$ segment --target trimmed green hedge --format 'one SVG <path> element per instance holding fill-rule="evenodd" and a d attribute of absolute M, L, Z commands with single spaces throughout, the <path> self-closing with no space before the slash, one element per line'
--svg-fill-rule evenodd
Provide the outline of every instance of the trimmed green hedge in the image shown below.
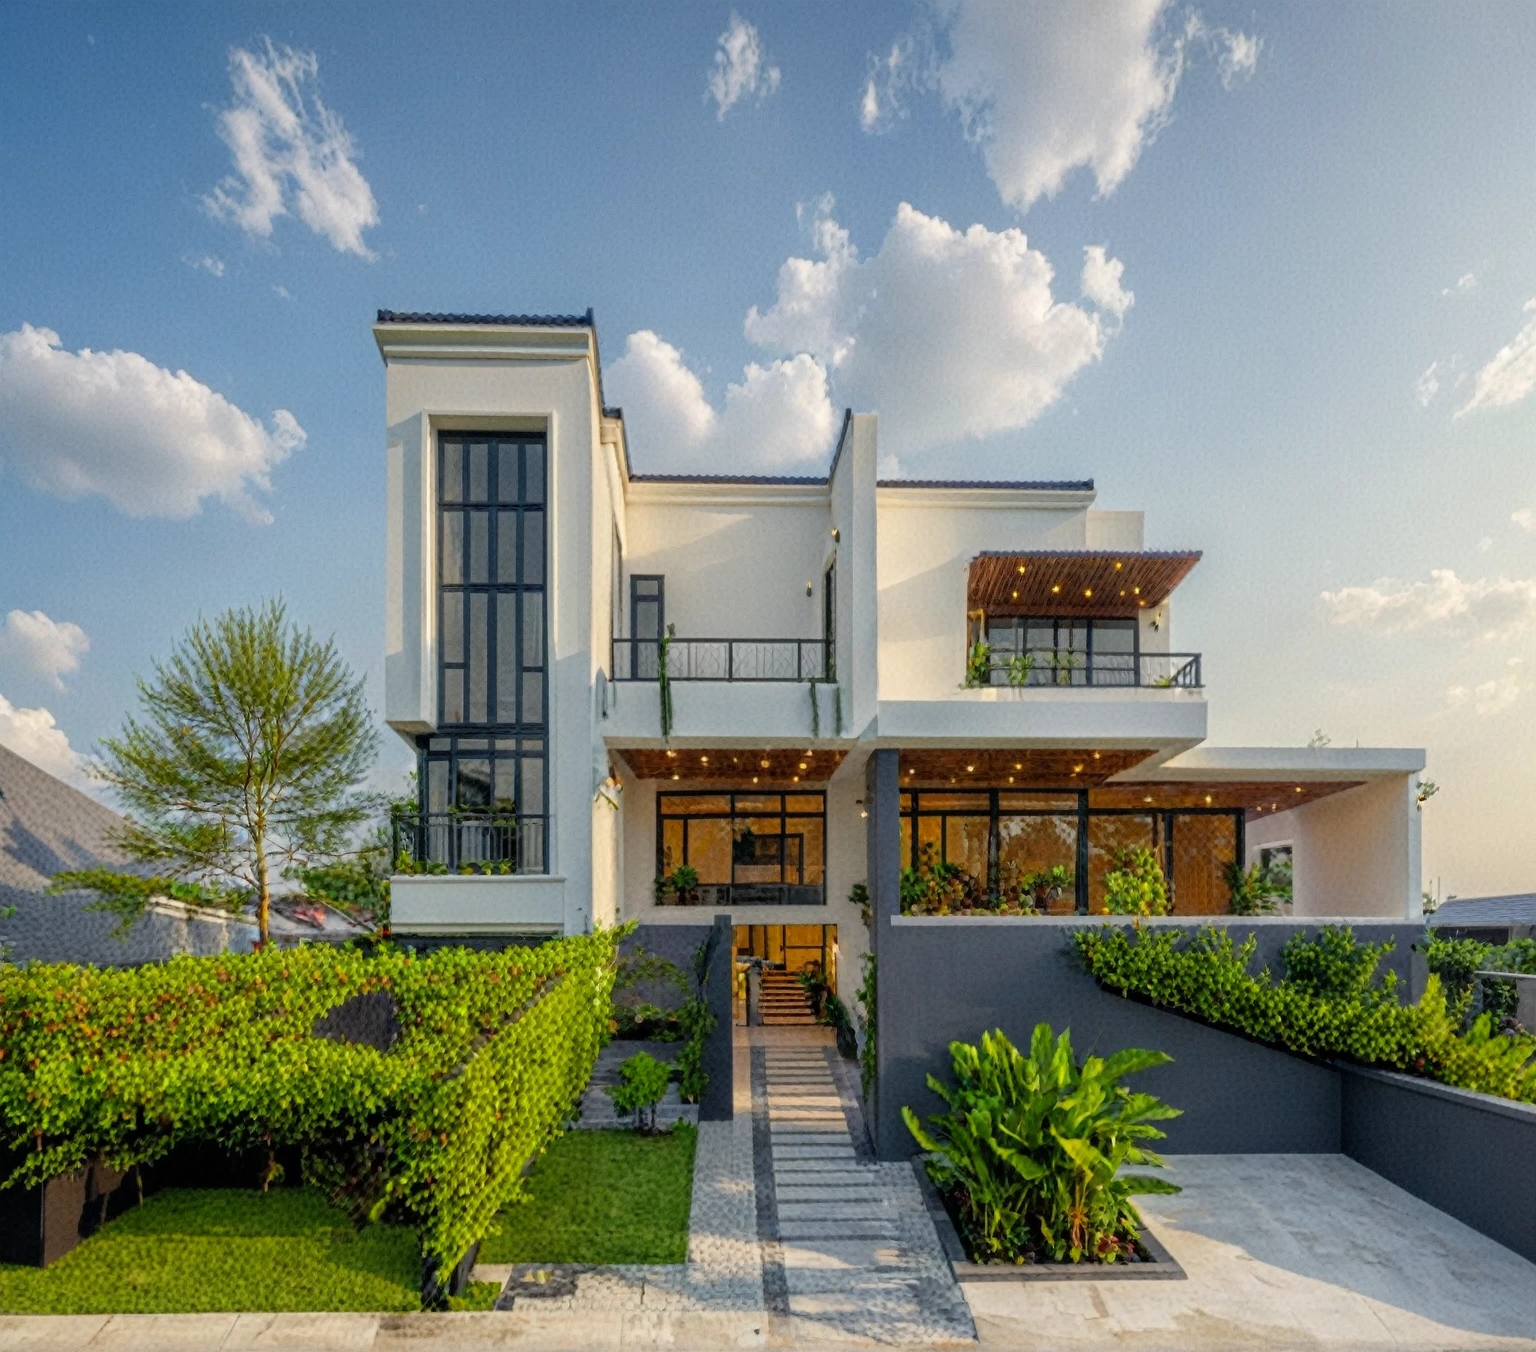
<path fill-rule="evenodd" d="M 1349 928 L 1326 927 L 1317 937 L 1292 939 L 1285 950 L 1286 980 L 1275 981 L 1266 968 L 1256 976 L 1249 971 L 1257 940 L 1238 944 L 1222 929 L 1102 928 L 1077 932 L 1073 941 L 1086 969 L 1105 987 L 1297 1054 L 1421 1074 L 1449 1085 L 1536 1103 L 1536 1036 L 1496 1034 L 1487 1014 L 1460 1028 L 1464 1000 L 1449 1004 L 1438 976 L 1431 974 L 1418 1004 L 1399 1003 L 1394 974 L 1377 983 L 1373 974 L 1386 947 L 1357 944 Z"/>
<path fill-rule="evenodd" d="M 500 1208 L 523 1193 L 522 1168 L 566 1120 L 607 1033 L 617 931 L 494 953 L 448 948 L 423 958 L 390 948 L 372 954 L 318 947 L 211 958 L 182 958 L 138 969 L 106 971 L 57 964 L 0 969 L 0 1142 L 23 1155 L 3 1184 L 27 1186 L 79 1168 L 99 1155 L 119 1170 L 153 1163 L 184 1142 L 208 1142 L 231 1151 L 302 1147 L 306 1175 L 359 1217 L 399 1219 L 419 1227 L 423 1249 L 442 1276 L 488 1230 Z M 388 1051 L 314 1037 L 314 1021 L 356 995 L 391 995 L 402 1034 Z"/>

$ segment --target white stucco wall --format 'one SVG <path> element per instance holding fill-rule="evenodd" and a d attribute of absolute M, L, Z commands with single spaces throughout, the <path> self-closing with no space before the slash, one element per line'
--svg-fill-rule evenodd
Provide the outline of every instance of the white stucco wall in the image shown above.
<path fill-rule="evenodd" d="M 1420 858 L 1420 813 L 1415 804 L 1412 774 L 1380 778 L 1288 811 L 1249 820 L 1245 831 L 1248 860 L 1253 863 L 1263 846 L 1289 842 L 1293 848 L 1295 916 L 1415 918 L 1422 913 Z"/>
<path fill-rule="evenodd" d="M 821 576 L 832 549 L 829 497 L 825 489 L 726 487 L 640 483 L 631 483 L 627 504 L 628 552 L 625 562 L 626 581 L 635 574 L 660 574 L 665 576 L 665 617 L 681 639 L 743 637 L 817 639 L 821 637 Z"/>
<path fill-rule="evenodd" d="M 879 698 L 884 701 L 947 699 L 964 685 L 968 566 L 978 553 L 994 549 L 1086 549 L 1088 508 L 1092 492 L 977 491 L 885 487 L 877 491 L 879 523 L 877 565 L 879 645 Z"/>

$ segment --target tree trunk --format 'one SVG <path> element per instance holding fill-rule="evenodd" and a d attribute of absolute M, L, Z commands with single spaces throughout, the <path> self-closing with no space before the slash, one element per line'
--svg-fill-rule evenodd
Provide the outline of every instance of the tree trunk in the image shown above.
<path fill-rule="evenodd" d="M 263 843 L 258 838 L 256 845 L 256 858 L 258 885 L 258 901 L 257 910 L 258 938 L 261 949 L 265 950 L 269 941 L 269 927 L 270 893 L 267 861 Z"/>

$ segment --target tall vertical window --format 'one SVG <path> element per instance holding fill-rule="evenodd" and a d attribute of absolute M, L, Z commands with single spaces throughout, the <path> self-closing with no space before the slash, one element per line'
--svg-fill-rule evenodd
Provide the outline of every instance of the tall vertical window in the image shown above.
<path fill-rule="evenodd" d="M 424 856 L 453 863 L 487 862 L 510 865 L 520 872 L 543 872 L 545 856 L 546 606 L 546 445 L 542 436 L 523 434 L 444 434 L 439 438 L 437 467 L 439 691 L 438 735 L 420 740 L 423 821 L 448 818 L 423 845 Z"/>
<path fill-rule="evenodd" d="M 836 679 L 835 652 L 837 613 L 836 590 L 836 564 L 835 559 L 827 565 L 824 575 L 823 596 L 823 670 L 826 679 Z"/>

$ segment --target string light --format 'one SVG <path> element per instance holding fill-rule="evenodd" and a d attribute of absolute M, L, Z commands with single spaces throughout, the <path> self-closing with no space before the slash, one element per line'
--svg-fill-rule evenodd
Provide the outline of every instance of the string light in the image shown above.
<path fill-rule="evenodd" d="M 1120 571 L 1123 565 L 1121 561 L 1116 561 L 1113 566 L 1115 571 Z"/>
<path fill-rule="evenodd" d="M 1085 598 L 1091 598 L 1093 593 L 1091 588 L 1087 588 L 1084 592 Z"/>
<path fill-rule="evenodd" d="M 1060 584 L 1055 584 L 1052 588 L 1052 594 L 1057 594 L 1061 591 Z"/>
<path fill-rule="evenodd" d="M 709 762 L 709 757 L 706 755 L 701 755 L 700 760 L 701 764 L 707 765 Z"/>

